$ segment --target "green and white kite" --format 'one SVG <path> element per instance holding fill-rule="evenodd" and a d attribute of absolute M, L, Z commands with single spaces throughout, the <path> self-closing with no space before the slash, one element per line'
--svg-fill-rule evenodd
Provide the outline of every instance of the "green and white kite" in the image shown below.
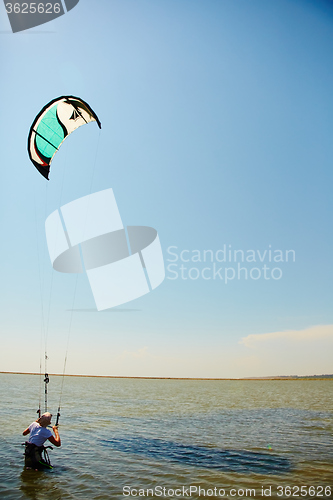
<path fill-rule="evenodd" d="M 28 151 L 31 161 L 42 175 L 49 180 L 50 165 L 54 156 L 67 136 L 81 126 L 93 121 L 96 121 L 100 129 L 101 123 L 92 108 L 84 101 L 80 98 L 72 96 L 63 96 L 53 100 L 46 105 L 36 117 L 30 129 L 28 140 Z"/>

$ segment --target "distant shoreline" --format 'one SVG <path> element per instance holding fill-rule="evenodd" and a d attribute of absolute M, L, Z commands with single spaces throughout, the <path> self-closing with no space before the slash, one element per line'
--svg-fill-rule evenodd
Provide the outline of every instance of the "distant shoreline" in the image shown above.
<path fill-rule="evenodd" d="M 204 381 L 254 381 L 277 380 L 281 381 L 286 380 L 333 380 L 333 374 L 325 375 L 319 375 L 299 376 L 295 375 L 291 376 L 278 376 L 256 377 L 232 378 L 215 378 L 183 377 L 163 377 L 153 376 L 149 377 L 139 376 L 123 376 L 101 375 L 84 375 L 62 374 L 50 373 L 49 376 L 66 377 L 95 378 L 122 379 L 156 380 L 171 380 Z M 29 375 L 40 376 L 40 373 L 28 372 L 14 372 L 0 371 L 0 374 Z"/>

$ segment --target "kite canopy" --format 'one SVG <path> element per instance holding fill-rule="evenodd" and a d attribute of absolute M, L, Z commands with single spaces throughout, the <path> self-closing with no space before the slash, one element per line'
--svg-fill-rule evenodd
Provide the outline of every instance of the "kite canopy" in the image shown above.
<path fill-rule="evenodd" d="M 63 96 L 53 100 L 46 105 L 36 117 L 30 129 L 28 140 L 28 150 L 29 156 L 32 162 L 41 174 L 47 179 L 49 179 L 50 165 L 54 156 L 67 136 L 81 126 L 93 121 L 96 121 L 100 129 L 101 123 L 95 113 L 87 103 L 78 97 L 70 96 Z"/>

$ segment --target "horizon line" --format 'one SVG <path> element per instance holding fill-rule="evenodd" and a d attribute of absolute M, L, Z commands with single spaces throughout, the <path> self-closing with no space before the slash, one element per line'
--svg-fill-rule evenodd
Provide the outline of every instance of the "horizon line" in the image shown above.
<path fill-rule="evenodd" d="M 333 379 L 333 374 L 309 375 L 300 376 L 296 375 L 283 375 L 273 376 L 251 377 L 230 378 L 224 377 L 225 378 L 203 377 L 172 377 L 150 376 L 133 376 L 111 375 L 93 375 L 71 374 L 50 373 L 49 376 L 64 377 L 98 378 L 130 379 L 155 380 L 190 380 L 217 381 L 222 380 L 220 381 L 259 380 L 287 380 L 310 379 L 317 379 L 326 380 Z M 44 376 L 44 373 L 30 372 L 2 371 L 0 371 L 0 374 L 27 375 Z"/>

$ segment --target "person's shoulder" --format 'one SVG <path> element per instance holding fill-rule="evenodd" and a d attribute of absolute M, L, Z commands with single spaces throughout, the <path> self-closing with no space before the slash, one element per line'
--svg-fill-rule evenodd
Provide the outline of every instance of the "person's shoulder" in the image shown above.
<path fill-rule="evenodd" d="M 35 421 L 31 423 L 29 427 L 30 432 L 31 430 L 37 428 L 35 427 L 40 427 L 38 423 Z"/>

